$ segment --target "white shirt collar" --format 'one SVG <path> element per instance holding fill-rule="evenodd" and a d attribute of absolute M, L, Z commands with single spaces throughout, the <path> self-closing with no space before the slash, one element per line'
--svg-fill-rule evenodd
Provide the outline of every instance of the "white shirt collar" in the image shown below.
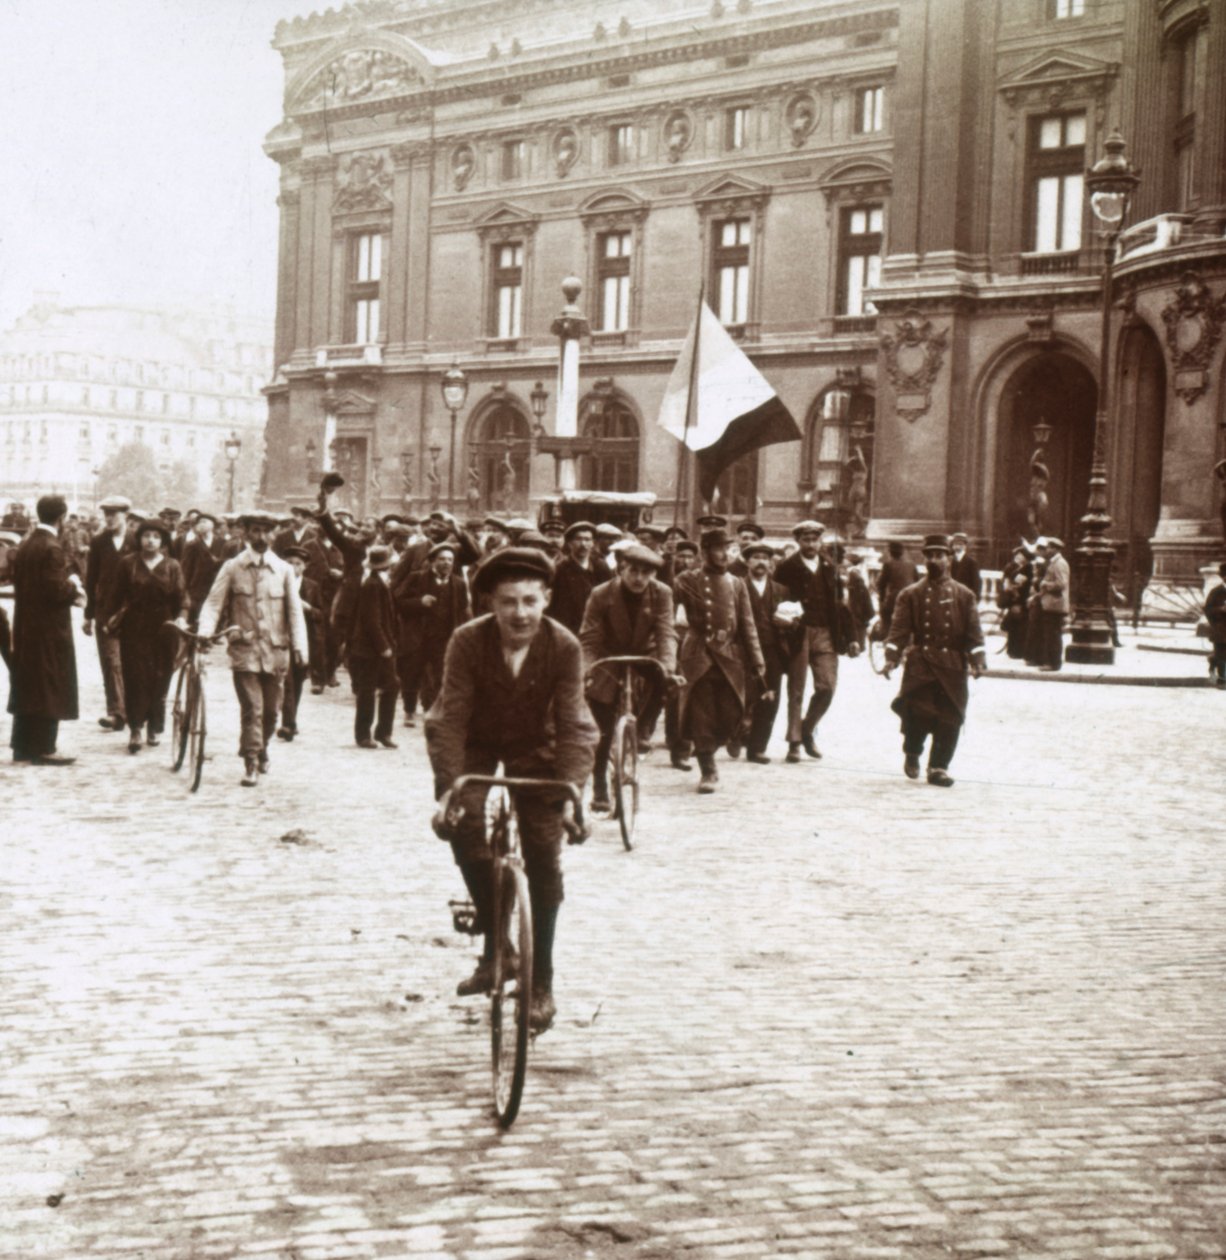
<path fill-rule="evenodd" d="M 54 536 L 58 536 L 58 530 L 53 526 L 39 521 L 36 525 L 36 529 L 44 531 L 53 535 Z"/>
<path fill-rule="evenodd" d="M 756 591 L 761 595 L 765 594 L 768 578 L 765 574 L 761 579 L 749 575 L 749 579 L 752 583 Z"/>
<path fill-rule="evenodd" d="M 811 573 L 816 573 L 820 563 L 820 554 L 815 556 L 811 559 L 803 555 L 803 553 L 798 553 L 802 562 Z"/>

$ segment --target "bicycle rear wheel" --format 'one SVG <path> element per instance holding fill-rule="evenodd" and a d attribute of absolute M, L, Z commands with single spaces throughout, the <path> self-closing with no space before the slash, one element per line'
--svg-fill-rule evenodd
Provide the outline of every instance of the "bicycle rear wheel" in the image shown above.
<path fill-rule="evenodd" d="M 500 1125 L 508 1129 L 518 1114 L 525 1082 L 530 1035 L 529 1021 L 532 995 L 533 961 L 533 941 L 531 911 L 527 878 L 521 867 L 507 863 L 496 864 L 494 924 L 499 925 L 495 935 L 493 980 L 490 1017 L 494 1105 Z M 512 963 L 511 946 L 519 953 Z"/>
<path fill-rule="evenodd" d="M 191 773 L 190 791 L 194 793 L 200 787 L 205 756 L 206 722 L 206 711 L 203 679 L 198 676 L 192 689 L 192 702 L 189 713 L 190 725 L 190 734 L 189 738 L 190 754 L 189 766 Z"/>
<path fill-rule="evenodd" d="M 615 810 L 624 846 L 627 851 L 633 849 L 639 800 L 637 723 L 632 715 L 623 715 L 617 722 L 611 751 Z"/>
<path fill-rule="evenodd" d="M 176 772 L 181 769 L 187 756 L 190 727 L 189 712 L 193 684 L 190 666 L 185 664 L 178 672 L 172 711 L 172 736 L 171 740 L 172 770 Z"/>

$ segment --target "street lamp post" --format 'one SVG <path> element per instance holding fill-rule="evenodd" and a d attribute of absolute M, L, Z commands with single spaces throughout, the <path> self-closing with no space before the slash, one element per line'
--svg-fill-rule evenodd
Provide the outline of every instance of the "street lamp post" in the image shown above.
<path fill-rule="evenodd" d="M 233 431 L 224 444 L 224 453 L 229 462 L 228 485 L 228 501 L 227 512 L 234 513 L 234 494 L 236 463 L 241 451 L 242 443 L 238 435 Z"/>
<path fill-rule="evenodd" d="M 451 367 L 444 373 L 440 383 L 444 402 L 450 413 L 450 442 L 447 490 L 447 503 L 449 511 L 454 512 L 454 479 L 457 412 L 464 407 L 468 391 L 468 383 L 466 375 L 453 360 Z"/>
<path fill-rule="evenodd" d="M 1106 441 L 1109 418 L 1109 371 L 1112 289 L 1116 243 L 1126 217 L 1130 198 L 1140 178 L 1126 158 L 1124 138 L 1115 130 L 1105 142 L 1105 154 L 1086 175 L 1085 183 L 1094 215 L 1102 223 L 1105 246 L 1102 291 L 1102 311 L 1098 406 L 1095 417 L 1093 456 L 1086 513 L 1082 518 L 1083 536 L 1076 553 L 1073 617 L 1066 660 L 1077 663 L 1113 664 L 1115 659 L 1111 621 L 1111 570 L 1115 552 L 1105 535 L 1112 522 L 1107 507 Z"/>

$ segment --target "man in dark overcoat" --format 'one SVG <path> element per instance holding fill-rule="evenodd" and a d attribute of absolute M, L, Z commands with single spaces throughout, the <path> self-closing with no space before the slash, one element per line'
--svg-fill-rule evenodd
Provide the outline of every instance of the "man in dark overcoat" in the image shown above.
<path fill-rule="evenodd" d="M 787 626 L 776 619 L 778 606 L 788 598 L 786 588 L 771 578 L 770 569 L 775 549 L 763 540 L 751 539 L 742 543 L 740 555 L 746 566 L 745 583 L 765 666 L 764 682 L 755 682 L 750 699 L 748 728 L 745 743 L 748 761 L 758 764 L 769 764 L 766 750 L 778 710 L 783 676 L 791 653 Z"/>
<path fill-rule="evenodd" d="M 348 637 L 346 661 L 356 702 L 354 732 L 357 746 L 368 749 L 397 747 L 392 737 L 398 688 L 395 663 L 397 636 L 397 617 L 389 585 L 392 556 L 390 548 L 374 544 L 366 557 L 367 575 L 361 583 Z"/>
<path fill-rule="evenodd" d="M 681 697 L 681 737 L 692 742 L 702 774 L 698 791 L 705 794 L 714 792 L 719 781 L 714 759 L 716 750 L 734 737 L 744 716 L 750 679 L 764 680 L 765 668 L 749 597 L 743 581 L 727 573 L 730 540 L 723 527 L 705 530 L 700 539 L 704 564 L 677 576 L 673 593 L 685 612 L 686 626 L 679 650 L 679 667 L 686 680 Z"/>
<path fill-rule="evenodd" d="M 419 697 L 424 712 L 432 705 L 441 685 L 445 655 L 452 633 L 472 616 L 468 588 L 464 578 L 455 570 L 457 543 L 446 541 L 434 546 L 428 554 L 428 566 L 411 574 L 399 587 L 393 586 L 393 596 L 398 616 L 397 668 L 404 707 L 405 726 L 412 726 L 415 721 L 413 712 Z"/>
<path fill-rule="evenodd" d="M 951 535 L 950 543 L 952 550 L 951 578 L 972 591 L 977 601 L 982 597 L 982 578 L 978 564 L 969 552 L 969 536 L 961 531 Z"/>
<path fill-rule="evenodd" d="M 1218 689 L 1226 689 L 1226 563 L 1219 565 L 1218 573 L 1222 581 L 1211 590 L 1204 605 L 1204 613 L 1208 626 L 1208 637 L 1212 646 L 1209 658 L 1210 675 Z"/>
<path fill-rule="evenodd" d="M 945 534 L 926 537 L 923 548 L 927 575 L 899 594 L 886 646 L 887 676 L 905 656 L 902 686 L 892 708 L 900 716 L 904 743 L 904 772 L 910 780 L 919 778 L 921 756 L 929 735 L 932 739 L 927 772 L 928 783 L 948 788 L 954 783 L 948 772 L 965 717 L 968 700 L 967 666 L 976 678 L 986 670 L 984 642 L 975 594 L 950 577 L 952 552 Z"/>
<path fill-rule="evenodd" d="M 640 676 L 637 716 L 641 731 L 648 730 L 657 721 L 667 686 L 676 672 L 677 636 L 672 592 L 658 577 L 665 558 L 649 548 L 635 544 L 620 551 L 620 575 L 594 589 L 588 600 L 579 636 L 583 652 L 587 700 L 600 731 L 593 776 L 593 809 L 608 810 L 608 759 L 618 714 L 619 672 L 615 667 L 598 667 L 600 659 L 616 656 L 646 656 L 658 661 L 663 674 L 643 671 Z"/>
<path fill-rule="evenodd" d="M 905 558 L 905 550 L 902 541 L 894 540 L 887 544 L 888 557 L 883 563 L 876 585 L 881 629 L 880 636 L 883 640 L 887 635 L 895 604 L 901 591 L 916 581 L 920 575 L 915 563 Z"/>
<path fill-rule="evenodd" d="M 125 496 L 113 495 L 106 498 L 99 504 L 104 520 L 103 526 L 90 542 L 86 563 L 85 586 L 87 596 L 82 631 L 95 638 L 105 694 L 106 715 L 98 719 L 103 730 L 123 730 L 126 721 L 119 639 L 105 628 L 118 610 L 117 590 L 121 558 L 133 551 L 128 536 L 128 515 L 132 505 Z"/>
<path fill-rule="evenodd" d="M 595 527 L 588 521 L 579 521 L 571 524 L 564 533 L 565 557 L 556 564 L 549 615 L 577 636 L 580 632 L 587 602 L 592 590 L 610 579 L 613 571 L 595 551 Z"/>
<path fill-rule="evenodd" d="M 815 740 L 818 724 L 831 705 L 837 685 L 839 655 L 856 656 L 860 651 L 837 562 L 822 546 L 823 525 L 808 519 L 792 529 L 799 550 L 778 565 L 774 579 L 787 589 L 789 601 L 799 603 L 803 611 L 788 667 L 788 762 L 799 762 L 801 746 L 810 758 L 821 759 Z M 801 711 L 807 676 L 812 675 L 813 690 L 803 718 Z"/>
<path fill-rule="evenodd" d="M 77 678 L 71 607 L 85 604 L 85 589 L 60 542 L 58 532 L 68 510 L 64 498 L 54 494 L 37 500 L 37 525 L 16 549 L 12 570 L 14 601 L 13 664 L 8 710 L 13 717 L 10 743 L 14 762 L 63 767 L 76 759 L 57 753 L 59 722 L 78 719 Z"/>

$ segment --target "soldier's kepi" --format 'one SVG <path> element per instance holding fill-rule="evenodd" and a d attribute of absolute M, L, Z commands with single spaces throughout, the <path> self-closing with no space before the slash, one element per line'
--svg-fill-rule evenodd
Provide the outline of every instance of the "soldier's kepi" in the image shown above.
<path fill-rule="evenodd" d="M 946 535 L 929 535 L 923 546 L 927 575 L 901 591 L 894 609 L 887 646 L 887 676 L 902 658 L 904 667 L 901 690 L 891 706 L 900 717 L 904 743 L 904 773 L 912 780 L 919 778 L 921 754 L 930 735 L 932 740 L 927 769 L 927 782 L 948 788 L 954 782 L 948 771 L 966 715 L 968 699 L 967 668 L 977 677 L 987 669 L 983 637 L 975 594 L 949 577 L 952 552 Z"/>

